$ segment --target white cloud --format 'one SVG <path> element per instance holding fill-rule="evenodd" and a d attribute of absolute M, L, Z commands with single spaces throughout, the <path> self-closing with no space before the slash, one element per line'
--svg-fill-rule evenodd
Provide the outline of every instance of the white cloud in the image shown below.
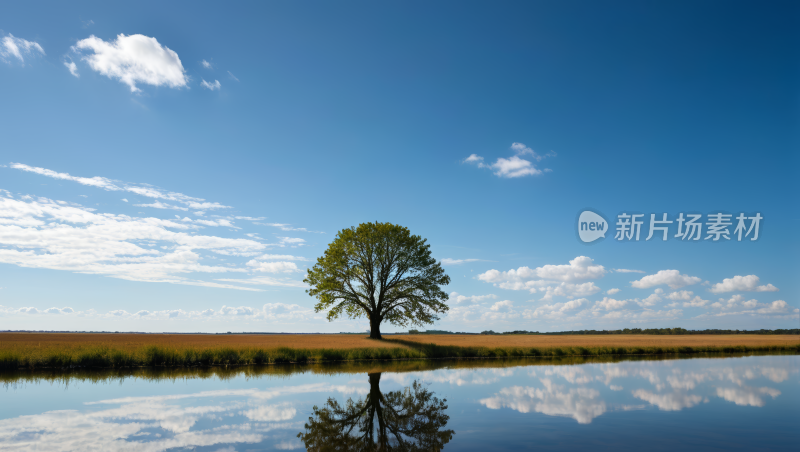
<path fill-rule="evenodd" d="M 649 323 L 658 321 L 673 320 L 682 317 L 682 310 L 678 309 L 668 310 L 659 310 L 657 311 L 645 308 L 641 312 L 637 312 L 629 310 L 612 310 L 602 315 L 602 307 L 595 306 L 592 313 L 596 319 L 616 321 L 629 321 L 632 323 Z M 629 302 L 632 300 L 622 300 L 621 301 Z M 613 303 L 608 306 L 613 308 Z"/>
<path fill-rule="evenodd" d="M 756 312 L 760 314 L 772 314 L 787 313 L 789 310 L 788 304 L 783 300 L 777 300 L 763 308 L 757 310 Z"/>
<path fill-rule="evenodd" d="M 71 59 L 65 59 L 63 63 L 68 69 L 72 75 L 78 78 L 80 77 L 80 74 L 78 73 L 77 66 Z"/>
<path fill-rule="evenodd" d="M 223 305 L 217 313 L 219 315 L 226 315 L 241 316 L 252 315 L 256 312 L 253 308 L 244 306 L 236 307 L 231 307 Z"/>
<path fill-rule="evenodd" d="M 715 284 L 709 289 L 713 293 L 720 293 L 738 291 L 740 291 L 774 292 L 780 290 L 771 284 L 763 285 L 758 285 L 760 281 L 759 277 L 755 275 L 739 276 L 738 275 L 731 278 L 725 278 L 722 283 Z"/>
<path fill-rule="evenodd" d="M 522 143 L 518 143 L 514 142 L 510 148 L 518 155 L 529 155 L 537 161 L 541 161 L 543 159 L 548 157 L 552 157 L 556 156 L 556 152 L 551 151 L 544 155 L 539 155 L 533 150 L 529 147 Z"/>
<path fill-rule="evenodd" d="M 179 222 L 154 218 L 142 218 L 94 212 L 89 209 L 62 204 L 45 198 L 33 200 L 19 200 L 0 196 L 0 262 L 31 268 L 44 268 L 90 274 L 96 274 L 134 281 L 158 282 L 246 290 L 259 290 L 253 288 L 232 286 L 215 282 L 186 278 L 189 273 L 215 274 L 248 271 L 244 268 L 204 265 L 200 251 L 218 254 L 243 256 L 258 254 L 267 247 L 263 244 L 253 240 L 189 234 L 184 231 L 189 227 Z"/>
<path fill-rule="evenodd" d="M 600 288 L 596 286 L 593 282 L 580 283 L 580 284 L 562 282 L 554 286 L 547 282 L 537 281 L 539 288 L 539 292 L 545 292 L 545 295 L 539 300 L 546 301 L 552 301 L 554 296 L 559 296 L 571 298 L 574 297 L 583 297 L 591 295 L 600 291 Z M 533 289 L 530 289 L 531 294 Z"/>
<path fill-rule="evenodd" d="M 252 268 L 252 271 L 272 273 L 290 273 L 299 271 L 297 265 L 292 262 L 265 262 L 254 260 L 249 260 L 246 265 Z"/>
<path fill-rule="evenodd" d="M 215 227 L 226 227 L 234 229 L 241 229 L 233 224 L 229 219 L 219 218 L 215 220 L 195 219 L 184 217 L 181 222 L 193 224 L 200 225 Z"/>
<path fill-rule="evenodd" d="M 582 298 L 573 300 L 551 304 L 546 304 L 537 308 L 532 311 L 525 311 L 523 314 L 524 317 L 530 319 L 536 319 L 540 318 L 547 319 L 559 319 L 568 313 L 576 310 L 588 303 L 588 299 Z"/>
<path fill-rule="evenodd" d="M 745 315 L 757 317 L 795 319 L 800 319 L 800 308 L 793 308 L 783 300 L 777 300 L 771 303 L 759 303 L 755 300 L 750 300 L 741 303 L 743 307 L 748 309 L 741 311 L 729 311 L 703 314 L 695 317 L 696 318 L 718 317 L 736 315 Z M 728 304 L 724 306 L 721 302 L 715 303 L 710 307 L 720 309 L 730 309 L 738 307 L 737 300 L 728 300 Z M 721 298 L 720 301 L 726 301 Z"/>
<path fill-rule="evenodd" d="M 449 323 L 460 322 L 477 324 L 485 326 L 486 322 L 505 322 L 520 318 L 521 314 L 514 309 L 513 301 L 507 300 L 496 302 L 488 306 L 476 303 L 470 304 L 468 299 L 467 302 L 460 305 L 456 304 L 451 307 L 443 321 Z M 490 298 L 495 300 L 496 296 L 483 296 L 481 300 Z"/>
<path fill-rule="evenodd" d="M 465 263 L 476 262 L 481 261 L 481 259 L 457 259 L 445 258 L 440 261 L 444 265 L 456 265 Z"/>
<path fill-rule="evenodd" d="M 694 294 L 692 291 L 683 290 L 681 291 L 676 291 L 671 293 L 667 295 L 667 298 L 674 301 L 679 300 L 690 300 Z"/>
<path fill-rule="evenodd" d="M 478 303 L 482 301 L 491 299 L 495 299 L 498 297 L 494 294 L 484 295 L 479 295 L 469 296 L 461 295 L 456 292 L 449 293 L 449 300 L 455 304 L 468 305 Z"/>
<path fill-rule="evenodd" d="M 267 303 L 262 307 L 263 316 L 268 320 L 300 320 L 314 318 L 321 318 L 321 315 L 316 314 L 313 309 L 305 308 L 295 304 L 273 303 Z"/>
<path fill-rule="evenodd" d="M 301 257 L 290 255 L 266 254 L 259 256 L 255 259 L 262 260 L 276 260 L 297 261 L 308 261 L 309 259 Z"/>
<path fill-rule="evenodd" d="M 565 265 L 546 265 L 532 269 L 526 266 L 503 272 L 493 269 L 476 276 L 480 280 L 491 283 L 501 288 L 512 290 L 527 290 L 531 293 L 544 292 L 543 300 L 549 301 L 554 296 L 572 296 L 579 297 L 591 295 L 601 290 L 593 282 L 577 283 L 577 281 L 601 278 L 606 272 L 603 266 L 593 264 L 592 259 L 584 256 L 578 256 Z"/>
<path fill-rule="evenodd" d="M 208 69 L 212 68 L 212 64 L 204 59 L 201 62 L 202 66 L 207 69 Z"/>
<path fill-rule="evenodd" d="M 617 288 L 611 288 L 613 289 L 609 289 L 606 293 L 608 295 L 613 295 L 621 291 Z"/>
<path fill-rule="evenodd" d="M 646 276 L 637 281 L 632 281 L 631 284 L 634 288 L 649 288 L 654 286 L 667 284 L 672 289 L 678 289 L 685 286 L 696 284 L 702 281 L 701 278 L 687 275 L 681 275 L 678 270 L 661 270 L 655 274 Z"/>
<path fill-rule="evenodd" d="M 306 288 L 307 286 L 303 282 L 286 279 L 278 279 L 270 277 L 259 276 L 247 279 L 217 279 L 217 281 L 251 285 L 258 285 L 282 287 L 289 287 Z"/>
<path fill-rule="evenodd" d="M 660 295 L 663 291 L 658 292 L 661 289 L 657 289 L 657 292 L 652 294 L 646 298 L 640 301 L 638 300 L 635 301 L 639 306 L 646 307 L 652 306 L 663 300 Z"/>
<path fill-rule="evenodd" d="M 688 301 L 683 303 L 683 307 L 702 307 L 708 304 L 710 300 L 704 300 L 699 297 L 700 296 L 695 296 L 694 298 Z"/>
<path fill-rule="evenodd" d="M 263 217 L 258 217 L 240 216 L 235 216 L 234 219 L 241 220 L 256 221 L 260 221 L 266 219 Z"/>
<path fill-rule="evenodd" d="M 321 233 L 325 233 L 320 231 L 311 231 L 306 228 L 296 228 L 291 226 L 291 224 L 275 223 L 266 223 L 254 221 L 254 224 L 266 226 L 276 227 L 284 231 L 298 231 L 302 232 Z"/>
<path fill-rule="evenodd" d="M 188 208 L 179 206 L 176 206 L 160 202 L 161 201 L 156 201 L 149 204 L 134 204 L 134 206 L 141 207 L 148 207 L 160 209 L 168 209 L 175 210 L 188 211 Z"/>
<path fill-rule="evenodd" d="M 221 88 L 221 84 L 218 80 L 214 80 L 214 82 L 210 83 L 204 80 L 202 80 L 201 86 L 210 90 L 218 90 Z"/>
<path fill-rule="evenodd" d="M 138 34 L 126 36 L 121 33 L 114 42 L 107 42 L 93 35 L 88 38 L 78 41 L 73 48 L 74 52 L 89 51 L 94 53 L 82 54 L 82 59 L 87 62 L 92 69 L 101 74 L 113 79 L 117 79 L 129 86 L 132 92 L 140 92 L 137 83 L 176 88 L 186 87 L 187 83 L 185 72 L 177 53 L 162 45 L 154 38 Z"/>
<path fill-rule="evenodd" d="M 730 299 L 726 300 L 723 298 L 719 298 L 719 301 L 712 304 L 711 307 L 717 309 L 732 309 L 737 307 L 741 302 L 746 308 L 750 309 L 756 307 L 758 303 L 757 300 L 753 299 L 748 301 L 744 301 L 744 296 L 738 294 L 734 294 Z"/>
<path fill-rule="evenodd" d="M 620 273 L 644 273 L 646 272 L 641 270 L 623 269 L 613 269 L 613 271 Z"/>
<path fill-rule="evenodd" d="M 466 163 L 479 163 L 484 161 L 483 157 L 481 157 L 475 154 L 471 154 L 470 156 L 466 158 L 463 162 Z"/>
<path fill-rule="evenodd" d="M 277 237 L 280 241 L 278 246 L 282 247 L 287 245 L 293 247 L 304 246 L 305 240 L 301 238 L 281 237 Z"/>
<path fill-rule="evenodd" d="M 227 72 L 232 79 L 238 82 L 239 82 L 239 79 L 233 74 L 229 71 L 227 71 Z"/>
<path fill-rule="evenodd" d="M 74 309 L 70 307 L 66 307 L 62 308 L 50 307 L 52 308 L 46 309 L 42 312 L 52 314 L 65 314 L 74 313 Z"/>
<path fill-rule="evenodd" d="M 505 301 L 500 301 L 493 304 L 490 309 L 493 311 L 498 312 L 508 312 L 513 309 L 513 302 L 509 300 L 503 300 Z"/>
<path fill-rule="evenodd" d="M 525 176 L 542 174 L 542 171 L 536 168 L 530 161 L 522 159 L 517 156 L 512 156 L 509 158 L 499 158 L 490 167 L 494 169 L 494 174 L 499 177 L 510 178 L 524 177 Z"/>
<path fill-rule="evenodd" d="M 530 161 L 519 157 L 521 155 L 531 155 L 533 159 L 539 161 L 546 157 L 555 156 L 554 152 L 550 152 L 543 156 L 536 154 L 533 150 L 521 143 L 513 143 L 510 148 L 517 154 L 507 158 L 498 158 L 494 163 L 490 164 L 484 163 L 484 158 L 473 153 L 462 162 L 467 163 L 475 164 L 480 168 L 492 169 L 495 175 L 502 178 L 514 178 L 528 176 L 539 175 L 545 172 L 552 172 L 550 169 L 541 170 L 535 167 Z"/>
<path fill-rule="evenodd" d="M 596 310 L 602 309 L 607 311 L 620 309 L 624 307 L 628 304 L 628 300 L 618 300 L 606 297 L 604 297 L 601 301 L 596 301 L 593 309 Z"/>
<path fill-rule="evenodd" d="M 114 310 L 104 314 L 97 313 L 93 310 L 76 312 L 81 318 L 93 317 L 100 318 L 124 318 L 128 320 L 145 321 L 168 321 L 176 319 L 196 320 L 213 318 L 218 319 L 234 319 L 280 321 L 291 321 L 317 319 L 322 319 L 323 315 L 315 313 L 313 309 L 302 307 L 295 304 L 273 303 L 267 303 L 260 309 L 247 306 L 240 306 L 236 307 L 224 305 L 218 310 L 208 309 L 201 311 L 185 311 L 181 309 L 155 311 L 141 310 L 133 314 L 123 310 Z M 37 314 L 41 313 L 56 314 L 69 314 L 75 312 L 72 308 L 52 308 L 42 311 L 34 307 L 25 307 L 12 310 L 15 314 Z"/>
<path fill-rule="evenodd" d="M 564 265 L 546 265 L 532 269 L 526 266 L 504 272 L 500 272 L 497 270 L 490 270 L 479 275 L 477 278 L 483 281 L 492 283 L 515 282 L 533 279 L 539 279 L 554 280 L 568 282 L 590 279 L 597 279 L 603 277 L 605 273 L 604 267 L 600 265 L 593 265 L 593 260 L 585 256 L 579 256 Z"/>
<path fill-rule="evenodd" d="M 40 54 L 45 56 L 45 52 L 41 46 L 37 42 L 15 37 L 11 34 L 8 34 L 0 39 L 0 56 L 5 62 L 10 63 L 10 62 L 7 58 L 13 57 L 23 64 L 26 56 Z"/>

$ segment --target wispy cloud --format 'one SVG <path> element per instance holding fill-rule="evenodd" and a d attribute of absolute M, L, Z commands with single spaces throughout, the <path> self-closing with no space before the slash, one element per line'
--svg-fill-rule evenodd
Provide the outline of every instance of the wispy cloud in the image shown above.
<path fill-rule="evenodd" d="M 73 176 L 67 173 L 62 173 L 39 167 L 33 167 L 19 163 L 10 163 L 8 167 L 61 180 L 73 181 L 83 185 L 99 188 L 108 191 L 125 191 L 153 199 L 176 202 L 184 205 L 177 210 L 188 210 L 184 207 L 195 209 L 226 209 L 231 207 L 214 202 L 208 202 L 204 199 L 188 196 L 181 193 L 164 191 L 158 188 L 147 185 L 121 182 L 103 177 L 85 177 Z M 177 209 L 159 202 L 143 206 L 165 209 Z"/>
<path fill-rule="evenodd" d="M 0 41 L 0 57 L 4 62 L 9 63 L 14 60 L 9 60 L 9 58 L 13 58 L 24 64 L 26 56 L 45 55 L 45 52 L 41 45 L 34 41 L 29 41 L 9 34 L 2 37 Z"/>
<path fill-rule="evenodd" d="M 175 210 L 188 211 L 188 208 L 179 206 L 170 205 L 159 201 L 154 202 L 149 204 L 134 204 L 134 206 L 141 207 L 148 207 L 160 209 L 170 209 Z"/>
<path fill-rule="evenodd" d="M 67 67 L 71 74 L 77 78 L 81 77 L 80 76 L 78 72 L 77 66 L 71 58 L 67 57 L 65 57 L 63 64 Z"/>
<path fill-rule="evenodd" d="M 440 261 L 444 265 L 457 265 L 466 263 L 482 261 L 481 259 L 457 259 L 445 258 Z"/>
<path fill-rule="evenodd" d="M 247 273 L 249 268 L 202 263 L 207 253 L 225 256 L 254 256 L 263 253 L 267 246 L 255 240 L 186 233 L 197 226 L 155 218 L 141 218 L 103 213 L 44 198 L 30 199 L 15 199 L 8 196 L 0 197 L 0 262 L 30 268 L 41 268 L 107 276 L 134 281 L 155 282 L 246 290 L 259 290 L 187 277 L 191 274 Z"/>
<path fill-rule="evenodd" d="M 221 83 L 217 80 L 213 80 L 215 81 L 211 83 L 204 80 L 202 80 L 201 86 L 208 89 L 212 91 L 221 89 Z"/>
<path fill-rule="evenodd" d="M 254 224 L 274 227 L 278 228 L 283 231 L 296 231 L 314 233 L 324 234 L 326 232 L 309 230 L 306 228 L 300 228 L 294 227 L 290 224 L 276 223 L 271 223 L 255 222 L 254 220 Z"/>
<path fill-rule="evenodd" d="M 263 217 L 259 217 L 239 216 L 235 216 L 234 218 L 238 220 L 243 220 L 254 221 L 260 221 L 266 219 Z"/>

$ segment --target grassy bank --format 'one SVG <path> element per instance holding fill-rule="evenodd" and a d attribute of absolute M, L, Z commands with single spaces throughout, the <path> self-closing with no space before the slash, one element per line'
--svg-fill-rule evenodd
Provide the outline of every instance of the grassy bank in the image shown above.
<path fill-rule="evenodd" d="M 100 383 L 118 382 L 129 379 L 138 379 L 155 382 L 174 382 L 197 379 L 207 379 L 228 380 L 240 377 L 251 378 L 287 378 L 297 374 L 310 374 L 330 376 L 344 374 L 365 374 L 385 372 L 398 373 L 428 371 L 442 369 L 502 369 L 523 366 L 543 366 L 576 365 L 591 363 L 610 363 L 696 359 L 709 358 L 714 359 L 762 355 L 795 354 L 791 352 L 757 353 L 739 354 L 717 353 L 713 354 L 701 353 L 697 354 L 573 356 L 534 358 L 530 357 L 495 359 L 416 359 L 394 360 L 366 360 L 327 362 L 312 362 L 275 365 L 165 367 L 83 368 L 60 369 L 52 368 L 5 370 L 0 372 L 0 384 L 7 389 L 19 384 L 46 382 L 67 388 L 70 384 L 83 382 Z"/>
<path fill-rule="evenodd" d="M 316 363 L 361 360 L 385 360 L 463 358 L 511 358 L 536 357 L 655 355 L 713 353 L 781 352 L 800 353 L 800 343 L 759 345 L 695 346 L 608 347 L 492 347 L 441 345 L 407 340 L 390 339 L 381 341 L 380 346 L 369 348 L 272 348 L 232 346 L 210 347 L 145 345 L 137 347 L 106 345 L 62 346 L 0 348 L 0 369 L 80 368 L 173 367 L 196 367 L 293 363 Z"/>

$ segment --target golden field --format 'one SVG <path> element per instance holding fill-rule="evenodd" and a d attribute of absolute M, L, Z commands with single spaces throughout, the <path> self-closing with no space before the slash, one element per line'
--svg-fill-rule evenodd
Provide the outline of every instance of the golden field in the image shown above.
<path fill-rule="evenodd" d="M 319 334 L 309 335 L 264 335 L 224 334 L 216 335 L 182 334 L 70 333 L 0 333 L 0 350 L 26 348 L 46 348 L 54 346 L 61 348 L 76 348 L 98 346 L 107 346 L 125 349 L 137 349 L 141 347 L 153 345 L 179 348 L 190 347 L 194 348 L 243 347 L 276 348 L 284 347 L 310 349 L 335 348 L 348 348 L 402 347 L 402 345 L 368 339 L 366 335 Z"/>
<path fill-rule="evenodd" d="M 319 334 L 297 335 L 237 335 L 151 334 L 49 333 L 0 333 L 0 350 L 46 348 L 55 347 L 64 348 L 102 346 L 126 349 L 134 349 L 151 345 L 180 348 L 188 347 L 199 348 L 237 347 L 322 349 L 327 348 L 339 349 L 408 347 L 395 340 L 444 346 L 473 347 L 531 347 L 542 348 L 567 347 L 703 347 L 789 345 L 800 344 L 800 336 L 794 335 L 502 335 L 386 335 L 383 341 L 370 340 L 366 335 Z"/>
<path fill-rule="evenodd" d="M 372 360 L 448 358 L 503 358 L 589 356 L 655 355 L 713 353 L 782 352 L 800 353 L 800 335 L 565 335 L 561 336 L 533 335 L 483 336 L 475 335 L 414 335 L 388 336 L 382 341 L 371 340 L 364 335 L 319 334 L 309 335 L 209 335 L 50 333 L 0 333 L 0 369 L 73 368 L 180 367 Z"/>

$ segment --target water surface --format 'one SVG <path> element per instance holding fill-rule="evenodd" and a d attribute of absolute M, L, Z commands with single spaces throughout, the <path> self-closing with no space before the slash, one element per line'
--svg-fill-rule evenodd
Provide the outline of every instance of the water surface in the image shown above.
<path fill-rule="evenodd" d="M 0 450 L 254 451 L 259 450 L 497 450 L 590 448 L 596 450 L 642 449 L 657 450 L 796 450 L 800 440 L 800 355 L 766 355 L 720 358 L 611 360 L 607 359 L 430 361 L 390 363 L 352 363 L 334 366 L 266 366 L 262 368 L 139 370 L 108 372 L 48 372 L 0 374 Z"/>

